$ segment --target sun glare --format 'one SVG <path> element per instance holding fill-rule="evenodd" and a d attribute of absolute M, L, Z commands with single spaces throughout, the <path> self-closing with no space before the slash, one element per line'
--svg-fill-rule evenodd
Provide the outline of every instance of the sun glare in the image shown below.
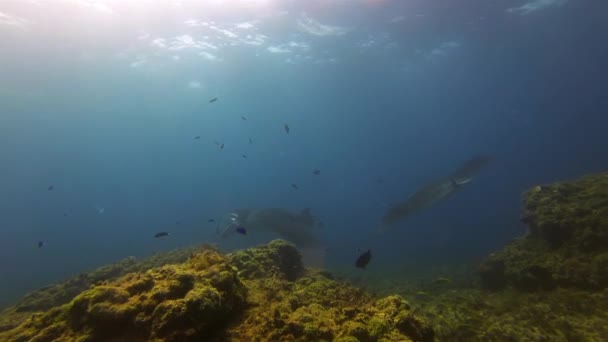
<path fill-rule="evenodd" d="M 242 7 L 265 6 L 270 4 L 273 0 L 207 0 L 206 2 L 212 5 L 220 6 L 235 7 Z"/>

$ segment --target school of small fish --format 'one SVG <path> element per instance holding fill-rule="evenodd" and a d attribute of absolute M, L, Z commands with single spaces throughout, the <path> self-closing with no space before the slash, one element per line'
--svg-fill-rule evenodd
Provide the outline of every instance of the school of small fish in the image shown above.
<path fill-rule="evenodd" d="M 391 223 L 394 221 L 401 220 L 411 212 L 429 205 L 439 200 L 452 192 L 468 183 L 472 177 L 490 158 L 482 156 L 468 161 L 457 171 L 444 181 L 438 185 L 432 184 L 418 191 L 413 197 L 393 208 L 383 216 L 383 223 Z M 372 259 L 371 249 L 365 251 L 357 250 L 362 253 L 355 260 L 354 267 L 365 270 Z M 248 228 L 242 225 L 238 225 L 234 231 L 240 235 L 246 236 L 248 233 Z M 152 236 L 157 239 L 166 238 L 170 236 L 170 232 L 165 231 L 159 231 Z M 435 284 L 441 284 L 449 282 L 448 278 L 436 278 Z M 37 244 L 38 249 L 45 247 L 48 241 L 43 240 L 39 240 Z M 291 130 L 289 125 L 286 122 L 283 126 L 284 133 L 289 135 Z M 215 145 L 221 150 L 225 148 L 225 143 L 215 140 Z M 311 173 L 315 176 L 320 176 L 322 171 L 316 167 Z M 96 209 L 99 214 L 103 214 L 105 209 L 96 205 Z M 47 186 L 47 191 L 54 191 L 56 185 L 52 184 Z M 294 190 L 300 190 L 298 184 L 292 182 L 291 187 Z M 208 100 L 210 104 L 218 101 L 219 97 L 214 97 Z M 376 179 L 376 183 L 380 184 L 384 183 L 384 179 L 380 177 Z M 213 223 L 217 221 L 213 218 L 209 218 L 206 222 Z M 247 116 L 240 116 L 242 121 L 248 121 Z M 195 135 L 194 140 L 201 140 L 201 135 Z M 248 159 L 248 154 L 241 154 L 242 159 Z M 253 139 L 248 137 L 249 145 L 253 144 Z M 175 225 L 179 225 L 182 223 L 178 220 Z M 446 187 L 446 191 L 438 191 Z M 67 212 L 62 215 L 67 218 Z M 236 220 L 232 216 L 231 220 Z M 236 225 L 236 221 L 232 223 Z"/>

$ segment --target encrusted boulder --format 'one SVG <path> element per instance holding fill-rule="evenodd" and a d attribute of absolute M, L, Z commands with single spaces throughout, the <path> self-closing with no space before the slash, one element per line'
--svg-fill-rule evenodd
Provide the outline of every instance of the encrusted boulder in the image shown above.
<path fill-rule="evenodd" d="M 230 255 L 230 261 L 235 267 L 239 269 L 239 275 L 251 279 L 255 278 L 279 276 L 292 281 L 304 274 L 304 268 L 301 256 L 298 250 L 291 244 L 282 240 L 274 240 L 265 246 L 237 251 Z"/>
<path fill-rule="evenodd" d="M 608 174 L 583 177 L 579 180 L 535 187 L 526 193 L 524 202 L 525 210 L 522 220 L 529 226 L 529 234 L 510 243 L 502 250 L 489 256 L 482 264 L 479 271 L 482 286 L 487 289 L 498 290 L 510 285 L 524 291 L 552 290 L 559 286 L 586 289 L 600 289 L 608 287 Z"/>

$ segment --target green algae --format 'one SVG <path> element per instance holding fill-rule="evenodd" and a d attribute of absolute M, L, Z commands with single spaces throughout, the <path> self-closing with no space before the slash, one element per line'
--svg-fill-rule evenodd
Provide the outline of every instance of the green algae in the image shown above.
<path fill-rule="evenodd" d="M 0 341 L 168 341 L 308 341 L 433 341 L 433 330 L 424 319 L 414 314 L 405 300 L 398 295 L 378 299 L 346 283 L 337 281 L 326 272 L 307 270 L 303 267 L 299 252 L 289 243 L 278 240 L 265 245 L 225 255 L 213 248 L 204 248 L 190 253 L 185 261 L 155 267 L 130 273 L 94 284 L 73 297 L 69 302 L 57 305 L 46 312 L 37 312 L 22 320 L 19 324 L 0 333 Z M 9 316 L 15 312 L 8 311 L 4 314 Z"/>
<path fill-rule="evenodd" d="M 608 174 L 585 177 L 575 181 L 535 187 L 525 194 L 523 221 L 529 225 L 529 235 L 512 242 L 502 250 L 489 256 L 481 266 L 480 271 L 481 282 L 485 289 L 497 290 L 511 286 L 523 291 L 553 290 L 558 286 L 597 290 L 608 286 Z"/>
<path fill-rule="evenodd" d="M 131 272 L 145 271 L 150 268 L 167 264 L 180 263 L 185 261 L 194 249 L 182 249 L 164 253 L 160 253 L 140 261 L 133 257 L 130 257 L 113 264 L 101 267 L 91 272 L 86 273 L 82 273 L 61 283 L 50 285 L 41 289 L 31 292 L 9 309 L 16 313 L 24 312 L 26 316 L 34 312 L 40 312 L 59 305 L 67 303 L 84 290 L 94 285 L 117 278 Z M 6 330 L 12 324 L 6 324 L 0 323 L 0 331 Z"/>
<path fill-rule="evenodd" d="M 167 265 L 148 270 L 142 273 L 131 273 L 112 281 L 108 281 L 85 290 L 66 304 L 56 307 L 50 313 L 34 314 L 25 322 L 13 329 L 0 334 L 0 339 L 20 341 L 39 340 L 66 340 L 99 341 L 118 339 L 126 339 L 136 341 L 177 341 L 194 340 L 216 335 L 222 322 L 245 306 L 246 289 L 236 276 L 236 272 L 225 263 L 212 265 L 201 270 L 197 263 L 186 263 Z M 203 250 L 202 255 L 215 254 L 214 259 L 225 258 L 215 251 Z"/>
<path fill-rule="evenodd" d="M 428 319 L 440 341 L 537 341 L 541 340 L 554 341 L 605 341 L 608 337 L 608 296 L 608 291 L 592 292 L 581 290 L 559 288 L 550 292 L 522 292 L 515 290 L 508 290 L 497 292 L 489 292 L 477 289 L 461 289 L 435 293 L 423 299 L 416 299 L 413 305 L 417 308 L 416 312 Z"/>

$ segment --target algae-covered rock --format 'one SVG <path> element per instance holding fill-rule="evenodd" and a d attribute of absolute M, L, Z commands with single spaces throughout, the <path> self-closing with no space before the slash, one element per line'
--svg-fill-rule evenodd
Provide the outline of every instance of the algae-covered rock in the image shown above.
<path fill-rule="evenodd" d="M 498 290 L 502 289 L 507 286 L 508 282 L 505 272 L 506 266 L 503 260 L 497 259 L 499 260 L 488 260 L 481 265 L 479 271 L 479 275 L 481 279 L 481 282 L 486 289 L 494 290 Z"/>
<path fill-rule="evenodd" d="M 281 240 L 275 240 L 270 242 L 267 246 L 263 246 L 253 249 L 248 249 L 235 252 L 230 256 L 232 264 L 239 269 L 239 274 L 244 277 L 249 278 L 280 276 L 292 281 L 304 273 L 304 268 L 300 254 L 297 249 L 293 248 L 293 245 Z"/>
<path fill-rule="evenodd" d="M 418 308 L 417 313 L 427 318 L 432 326 L 438 341 L 465 341 L 469 342 L 496 341 L 554 341 L 559 342 L 582 341 L 608 341 L 608 292 L 604 291 L 594 292 L 576 289 L 558 288 L 550 292 L 523 292 L 512 290 L 493 292 L 476 289 L 463 289 L 434 293 L 415 303 Z"/>
<path fill-rule="evenodd" d="M 129 257 L 116 263 L 101 267 L 93 271 L 80 274 L 61 283 L 50 285 L 32 292 L 19 301 L 14 307 L 15 311 L 20 312 L 31 312 L 42 311 L 52 307 L 66 303 L 72 299 L 78 294 L 92 285 L 100 283 L 104 281 L 115 279 L 130 272 L 135 272 L 148 269 L 152 267 L 168 264 L 185 262 L 194 249 L 191 248 L 162 253 L 144 259 L 140 261 L 133 257 Z"/>
<path fill-rule="evenodd" d="M 46 312 L 31 314 L 20 324 L 0 333 L 0 341 L 227 341 L 417 341 L 433 341 L 433 331 L 427 322 L 413 313 L 405 300 L 397 295 L 378 299 L 348 284 L 334 280 L 327 272 L 305 270 L 298 252 L 294 246 L 284 241 L 277 240 L 266 245 L 225 255 L 209 247 L 190 253 L 186 261 L 138 271 L 92 285 L 64 304 L 55 306 Z"/>
<path fill-rule="evenodd" d="M 525 193 L 525 217 L 530 229 L 531 237 L 543 239 L 553 247 L 559 247 L 565 244 L 584 252 L 589 252 L 599 249 L 605 250 L 608 245 L 608 174 L 599 174 L 601 175 L 588 176 L 576 181 L 559 183 L 547 186 L 538 186 Z"/>
<path fill-rule="evenodd" d="M 6 332 L 0 336 L 9 340 L 21 341 L 40 340 L 54 340 L 67 341 L 77 339 L 89 341 L 104 341 L 118 339 L 134 341 L 194 341 L 215 336 L 230 317 L 240 312 L 246 304 L 246 289 L 237 276 L 235 271 L 216 250 L 204 250 L 199 253 L 216 261 L 203 268 L 197 262 L 168 265 L 151 269 L 145 272 L 131 273 L 115 280 L 94 286 L 76 296 L 71 302 L 46 313 L 33 316 L 17 328 Z M 192 259 L 199 260 L 204 259 L 200 257 Z M 55 329 L 47 329 L 54 325 Z"/>
<path fill-rule="evenodd" d="M 431 327 L 421 318 L 413 314 L 408 304 L 399 296 L 390 296 L 386 298 L 376 299 L 361 290 L 344 283 L 335 281 L 322 272 L 311 272 L 291 283 L 268 279 L 251 284 L 256 287 L 250 292 L 257 295 L 249 297 L 253 305 L 247 318 L 241 324 L 227 330 L 226 340 L 249 341 L 432 341 L 434 335 Z"/>
<path fill-rule="evenodd" d="M 107 281 L 116 279 L 128 273 L 144 271 L 153 267 L 169 264 L 181 263 L 187 260 L 196 248 L 187 248 L 168 252 L 160 253 L 141 260 L 131 257 L 109 265 L 104 266 L 90 272 L 82 273 L 63 282 L 47 286 L 38 290 L 31 292 L 11 307 L 6 309 L 0 316 L 0 332 L 11 329 L 18 325 L 33 314 L 38 312 L 42 312 L 51 308 L 65 304 L 69 302 L 80 293 L 92 286 L 101 284 Z"/>
<path fill-rule="evenodd" d="M 529 225 L 529 234 L 510 243 L 502 250 L 489 256 L 481 266 L 479 271 L 482 287 L 495 291 L 510 285 L 523 291 L 551 290 L 559 286 L 587 289 L 599 289 L 608 287 L 608 174 L 583 177 L 579 180 L 544 186 L 537 186 L 525 193 L 523 221 Z"/>

